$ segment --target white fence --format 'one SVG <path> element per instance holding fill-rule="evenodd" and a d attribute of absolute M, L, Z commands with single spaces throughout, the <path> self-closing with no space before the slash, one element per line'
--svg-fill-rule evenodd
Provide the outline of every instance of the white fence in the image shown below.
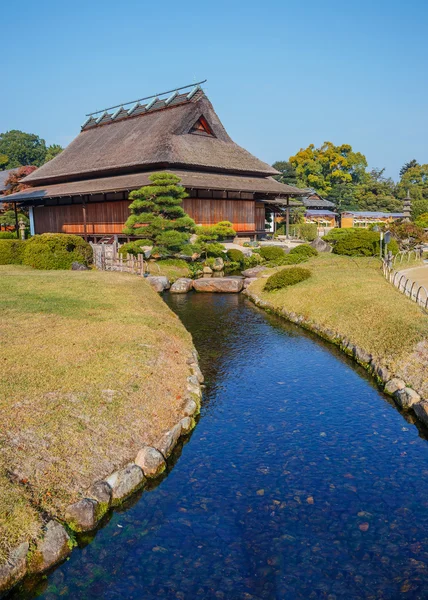
<path fill-rule="evenodd" d="M 401 292 L 420 306 L 426 311 L 428 311 L 428 291 L 426 287 L 413 280 L 401 271 L 394 268 L 400 265 L 408 265 L 411 260 L 417 260 L 421 258 L 422 254 L 420 250 L 414 250 L 410 251 L 404 251 L 399 253 L 394 257 L 388 257 L 383 260 L 383 271 L 385 278 Z"/>

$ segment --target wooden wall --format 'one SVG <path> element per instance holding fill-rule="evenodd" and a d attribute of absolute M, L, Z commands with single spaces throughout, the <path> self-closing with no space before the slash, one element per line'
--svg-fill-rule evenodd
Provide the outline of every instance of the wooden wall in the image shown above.
<path fill-rule="evenodd" d="M 264 231 L 265 221 L 265 206 L 261 203 L 256 203 L 252 200 L 234 200 L 198 198 L 188 198 L 183 201 L 183 208 L 197 224 L 208 225 L 214 224 L 220 221 L 230 221 L 237 232 L 242 233 L 258 231 Z M 83 204 L 63 204 L 56 206 L 34 207 L 34 220 L 36 233 L 57 232 L 76 234 L 84 234 Z M 129 215 L 129 200 L 124 201 L 88 202 L 86 206 L 87 235 L 121 234 L 126 220 Z"/>

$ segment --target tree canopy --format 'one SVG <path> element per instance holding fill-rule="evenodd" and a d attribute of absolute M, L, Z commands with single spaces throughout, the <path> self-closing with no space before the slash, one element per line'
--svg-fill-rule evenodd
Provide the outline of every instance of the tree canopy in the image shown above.
<path fill-rule="evenodd" d="M 34 134 L 27 133 L 17 130 L 12 130 L 0 134 L 0 154 L 5 154 L 8 158 L 7 169 L 18 168 L 16 167 L 31 165 L 40 166 L 44 163 L 47 151 L 45 140 Z"/>
<path fill-rule="evenodd" d="M 51 160 L 61 153 L 63 150 L 62 146 L 61 146 L 57 144 L 53 144 L 47 147 L 47 152 L 45 157 L 44 162 L 45 163 Z"/>

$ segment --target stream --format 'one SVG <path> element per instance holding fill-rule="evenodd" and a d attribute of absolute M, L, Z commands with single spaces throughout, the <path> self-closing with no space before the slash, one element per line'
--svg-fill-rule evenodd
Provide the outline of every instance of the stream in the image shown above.
<path fill-rule="evenodd" d="M 207 385 L 197 428 L 174 453 L 167 474 L 110 515 L 108 522 L 94 534 L 82 536 L 70 559 L 42 580 L 25 582 L 12 596 L 13 600 L 34 598 L 55 599 L 223 599 L 227 600 L 278 599 L 426 599 L 428 594 L 428 432 L 401 412 L 368 379 L 365 372 L 331 346 L 291 324 L 258 310 L 243 295 L 187 294 L 164 298 L 193 336 Z"/>

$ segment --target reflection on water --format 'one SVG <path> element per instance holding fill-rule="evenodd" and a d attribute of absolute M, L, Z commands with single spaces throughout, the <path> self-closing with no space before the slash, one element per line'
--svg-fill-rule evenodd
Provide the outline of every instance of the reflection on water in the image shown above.
<path fill-rule="evenodd" d="M 199 424 L 186 444 L 177 450 L 175 467 L 152 489 L 133 499 L 93 536 L 82 539 L 72 558 L 35 587 L 28 583 L 13 598 L 152 599 L 245 599 L 426 598 L 428 579 L 427 547 L 428 515 L 428 447 L 422 428 L 416 429 L 344 356 L 305 333 L 259 311 L 239 295 L 196 295 L 170 296 L 166 299 L 194 336 L 208 384 Z"/>

